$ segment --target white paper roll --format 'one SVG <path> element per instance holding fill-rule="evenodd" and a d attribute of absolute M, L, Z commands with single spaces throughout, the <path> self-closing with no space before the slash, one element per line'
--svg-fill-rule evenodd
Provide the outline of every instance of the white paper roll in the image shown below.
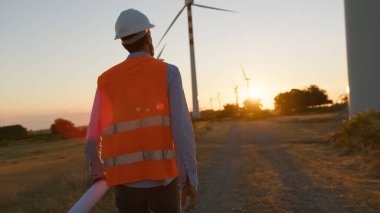
<path fill-rule="evenodd" d="M 86 192 L 75 204 L 68 212 L 69 213 L 86 213 L 90 211 L 102 196 L 106 193 L 109 188 L 105 180 L 103 179 L 98 181 L 89 188 Z"/>

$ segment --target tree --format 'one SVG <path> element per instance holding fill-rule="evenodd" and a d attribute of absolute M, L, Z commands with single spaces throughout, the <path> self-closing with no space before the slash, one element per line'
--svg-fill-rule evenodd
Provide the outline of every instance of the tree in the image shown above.
<path fill-rule="evenodd" d="M 12 126 L 8 126 L 0 127 L 0 140 L 13 139 L 19 139 L 26 138 L 28 135 L 27 129 L 21 125 L 10 125 Z"/>
<path fill-rule="evenodd" d="M 81 131 L 77 128 L 76 128 L 72 122 L 61 118 L 59 118 L 54 121 L 54 124 L 52 124 L 50 129 L 51 129 L 52 134 L 59 135 L 65 138 L 77 138 L 81 136 Z"/>
<path fill-rule="evenodd" d="M 223 117 L 232 117 L 236 115 L 237 115 L 237 114 L 239 110 L 237 105 L 235 104 L 226 104 L 225 106 L 224 104 L 224 109 L 220 112 L 220 116 Z"/>
<path fill-rule="evenodd" d="M 328 98 L 326 91 L 319 88 L 315 85 L 311 85 L 303 90 L 295 89 L 290 90 L 290 91 L 278 94 L 275 98 L 275 109 L 282 114 L 291 114 L 295 113 L 304 112 L 310 109 L 310 108 L 320 106 L 326 104 L 333 103 Z"/>
<path fill-rule="evenodd" d="M 316 106 L 320 106 L 320 105 L 332 103 L 332 101 L 328 99 L 327 93 L 326 90 L 320 89 L 318 86 L 314 85 L 310 85 L 309 87 L 304 90 L 307 94 L 307 105 L 311 107 Z"/>
<path fill-rule="evenodd" d="M 261 105 L 261 101 L 262 100 L 249 98 L 247 99 L 243 102 L 244 109 L 249 113 L 256 113 L 261 111 L 262 103 Z"/>
<path fill-rule="evenodd" d="M 201 118 L 202 119 L 212 119 L 216 118 L 218 113 L 214 110 L 210 110 L 211 109 L 207 110 L 204 110 L 200 112 Z"/>

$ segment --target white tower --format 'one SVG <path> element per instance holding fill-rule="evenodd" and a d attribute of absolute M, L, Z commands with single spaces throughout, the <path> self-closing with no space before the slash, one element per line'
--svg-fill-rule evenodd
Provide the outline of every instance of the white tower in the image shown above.
<path fill-rule="evenodd" d="M 348 72 L 350 92 L 350 117 L 360 112 L 371 109 L 380 109 L 380 26 L 380 0 L 345 0 L 346 33 L 347 41 Z"/>

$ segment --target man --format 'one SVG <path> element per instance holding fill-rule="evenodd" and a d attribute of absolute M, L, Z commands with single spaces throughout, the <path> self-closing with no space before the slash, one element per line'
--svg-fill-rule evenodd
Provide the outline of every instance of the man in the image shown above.
<path fill-rule="evenodd" d="M 182 191 L 181 205 L 183 206 L 186 200 L 190 200 L 183 210 L 188 211 L 195 206 L 198 197 L 197 186 L 198 182 L 196 165 L 194 136 L 178 68 L 173 65 L 162 62 L 153 58 L 154 50 L 150 33 L 150 28 L 154 27 L 145 15 L 133 8 L 122 12 L 116 22 L 115 28 L 116 34 L 115 39 L 120 39 L 124 48 L 128 50 L 130 54 L 126 60 L 104 72 L 98 79 L 98 84 L 87 134 L 85 154 L 89 166 L 90 176 L 94 182 L 104 177 L 109 186 L 115 186 L 116 204 L 120 212 L 146 213 L 151 210 L 156 213 L 176 213 L 180 211 L 179 193 L 178 186 Z"/>

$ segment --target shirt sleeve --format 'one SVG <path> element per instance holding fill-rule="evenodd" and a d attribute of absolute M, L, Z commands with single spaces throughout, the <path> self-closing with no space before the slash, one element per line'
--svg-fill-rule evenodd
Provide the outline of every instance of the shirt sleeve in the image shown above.
<path fill-rule="evenodd" d="M 85 155 L 89 169 L 89 173 L 90 177 L 93 181 L 100 178 L 104 178 L 104 168 L 103 163 L 99 155 L 99 145 L 101 136 L 100 105 L 100 95 L 97 89 L 95 96 L 89 124 L 87 130 L 85 150 Z"/>
<path fill-rule="evenodd" d="M 181 76 L 179 71 L 177 67 L 169 64 L 167 69 L 168 73 L 168 92 L 170 108 L 170 117 L 172 133 L 173 137 L 173 141 L 175 148 L 177 165 L 179 172 L 179 185 L 182 189 L 187 180 L 192 186 L 196 187 L 198 184 L 197 170 L 195 137 L 194 136 L 192 125 L 183 89 L 181 80 Z"/>

